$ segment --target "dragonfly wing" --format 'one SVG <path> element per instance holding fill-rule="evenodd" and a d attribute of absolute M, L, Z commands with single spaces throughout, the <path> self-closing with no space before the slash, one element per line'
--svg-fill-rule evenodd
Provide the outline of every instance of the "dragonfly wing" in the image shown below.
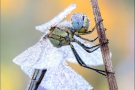
<path fill-rule="evenodd" d="M 57 67 L 59 64 L 63 59 L 65 54 L 61 51 L 58 49 L 54 47 L 53 46 L 49 40 L 50 39 L 45 38 L 47 39 L 44 39 L 33 46 L 29 48 L 21 54 L 16 57 L 13 61 L 15 63 L 19 65 L 20 67 L 21 65 L 22 70 L 27 74 L 30 76 L 31 76 L 32 70 L 35 68 L 40 69 L 45 68 L 47 69 L 53 67 Z"/>
<path fill-rule="evenodd" d="M 57 68 L 49 68 L 46 73 L 40 85 L 46 89 L 44 90 L 92 90 L 93 88 L 84 78 L 77 73 L 71 68 L 71 66 L 70 68 L 64 60 Z"/>
<path fill-rule="evenodd" d="M 37 43 L 31 47 L 26 50 L 22 53 L 13 59 L 13 62 L 21 66 L 23 63 L 27 62 L 31 63 L 29 62 L 33 63 L 31 62 L 38 59 L 37 58 L 39 57 L 39 53 L 40 55 L 42 45 L 41 42 L 39 42 Z M 36 57 L 37 55 L 38 57 Z M 37 52 L 38 52 L 38 53 L 37 54 Z M 33 60 L 32 61 L 32 59 L 33 59 Z"/>
<path fill-rule="evenodd" d="M 73 27 L 71 23 L 72 22 L 70 22 L 66 20 L 65 20 L 61 22 L 56 26 L 63 30 L 65 30 L 65 31 L 70 29 L 71 31 L 73 28 Z"/>
<path fill-rule="evenodd" d="M 60 48 L 59 49 L 64 52 L 66 56 L 64 60 L 66 60 L 73 63 L 78 63 L 72 51 L 70 46 L 69 45 L 67 46 L 63 46 Z"/>
<path fill-rule="evenodd" d="M 50 28 L 55 26 L 65 18 L 72 10 L 76 8 L 76 4 L 72 4 L 68 7 L 62 12 L 55 17 L 53 19 L 46 23 L 41 25 L 42 26 L 36 26 L 36 29 L 42 32 L 46 33 L 46 30 L 52 29 Z M 47 30 L 47 32 L 48 32 L 48 31 Z"/>

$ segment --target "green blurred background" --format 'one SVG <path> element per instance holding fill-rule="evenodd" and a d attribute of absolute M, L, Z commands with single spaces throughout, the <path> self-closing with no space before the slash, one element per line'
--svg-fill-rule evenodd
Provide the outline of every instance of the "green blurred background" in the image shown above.
<path fill-rule="evenodd" d="M 50 20 L 51 19 L 72 3 L 77 3 L 77 8 L 71 13 L 75 12 L 86 13 L 91 20 L 92 22 L 90 28 L 94 27 L 95 24 L 91 6 L 90 1 L 91 0 L 1 0 L 1 82 L 1 90 L 25 90 L 29 81 L 29 77 L 21 70 L 19 66 L 18 66 L 12 62 L 12 59 L 29 47 L 35 44 L 43 33 L 39 32 L 40 31 L 35 30 L 35 26 L 40 25 Z M 101 12 L 102 17 L 104 20 L 104 25 L 107 30 L 106 33 L 107 37 L 109 40 L 109 48 L 113 55 L 112 57 L 113 69 L 115 70 L 115 74 L 118 85 L 119 90 L 134 90 L 134 0 L 98 0 L 99 5 Z M 108 90 L 108 87 L 106 78 L 101 75 L 98 74 L 93 71 L 83 68 L 78 65 L 73 64 L 69 63 L 69 65 L 73 68 L 87 80 L 95 89 L 96 90 Z M 86 37 L 93 38 L 97 36 L 96 31 L 90 36 Z M 101 66 L 99 67 L 95 67 L 98 68 L 102 69 L 105 67 Z M 71 16 L 71 14 L 66 18 L 69 20 Z"/>

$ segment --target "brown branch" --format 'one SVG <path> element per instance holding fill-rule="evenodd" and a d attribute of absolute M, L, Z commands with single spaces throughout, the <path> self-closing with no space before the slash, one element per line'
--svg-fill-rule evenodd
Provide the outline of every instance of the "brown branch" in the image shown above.
<path fill-rule="evenodd" d="M 97 31 L 99 39 L 99 41 L 101 45 L 100 47 L 101 49 L 103 59 L 106 73 L 107 77 L 106 75 L 108 81 L 109 89 L 110 90 L 118 90 L 118 89 L 115 77 L 113 73 L 109 73 L 112 72 L 114 72 L 112 68 L 112 62 L 111 61 L 109 48 L 107 44 L 103 44 L 107 42 L 107 38 L 106 37 L 104 28 L 103 23 L 100 23 L 98 27 L 97 26 Z M 102 19 L 98 5 L 97 0 L 90 0 L 92 7 L 95 20 L 96 24 L 97 23 L 101 20 L 102 20 Z"/>

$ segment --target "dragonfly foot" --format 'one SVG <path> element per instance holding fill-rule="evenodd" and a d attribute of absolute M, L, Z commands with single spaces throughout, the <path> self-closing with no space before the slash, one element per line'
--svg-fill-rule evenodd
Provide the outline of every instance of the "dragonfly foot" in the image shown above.
<path fill-rule="evenodd" d="M 104 45 L 109 43 L 109 42 L 108 38 L 107 41 L 102 43 L 101 45 Z"/>

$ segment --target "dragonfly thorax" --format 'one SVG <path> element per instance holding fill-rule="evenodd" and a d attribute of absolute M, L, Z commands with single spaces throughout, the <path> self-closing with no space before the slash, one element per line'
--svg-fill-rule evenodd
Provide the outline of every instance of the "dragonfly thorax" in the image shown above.
<path fill-rule="evenodd" d="M 54 28 L 53 32 L 49 35 L 49 39 L 53 45 L 53 46 L 58 47 L 64 46 L 65 45 L 69 45 L 71 41 L 72 42 L 74 40 L 73 37 L 73 35 L 70 29 L 66 28 L 66 30 L 62 30 L 64 29 L 57 27 L 55 28 Z"/>

